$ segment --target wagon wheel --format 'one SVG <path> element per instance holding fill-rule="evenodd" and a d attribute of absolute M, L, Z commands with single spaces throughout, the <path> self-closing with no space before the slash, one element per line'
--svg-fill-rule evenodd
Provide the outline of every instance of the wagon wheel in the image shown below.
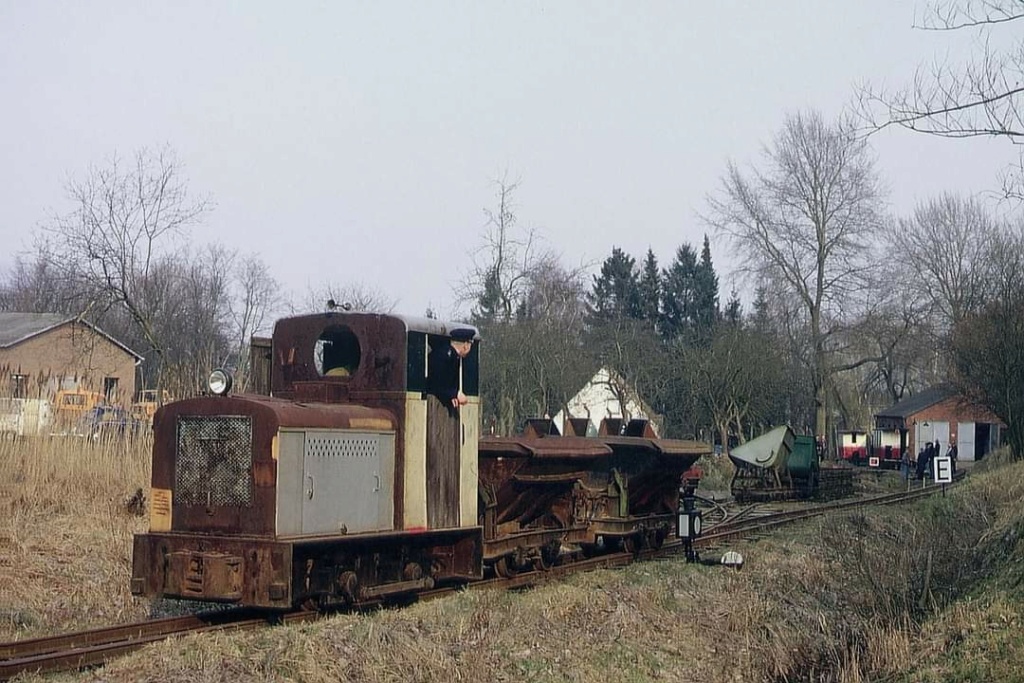
<path fill-rule="evenodd" d="M 539 553 L 535 559 L 535 565 L 537 569 L 544 571 L 548 570 L 558 562 L 562 545 L 556 540 L 552 540 L 542 546 Z"/>
<path fill-rule="evenodd" d="M 615 553 L 624 552 L 625 550 L 623 537 L 613 537 L 605 536 L 603 539 L 603 548 L 606 553 Z"/>
<path fill-rule="evenodd" d="M 511 556 L 506 555 L 499 558 L 495 563 L 494 567 L 496 575 L 501 578 L 514 578 L 518 573 L 518 568 L 512 560 Z"/>
<path fill-rule="evenodd" d="M 301 601 L 298 606 L 299 606 L 300 611 L 307 612 L 317 612 L 322 611 L 326 604 L 326 602 L 323 598 L 323 596 L 317 597 L 310 596 Z"/>
<path fill-rule="evenodd" d="M 631 535 L 621 537 L 621 545 L 622 551 L 635 555 L 637 554 L 640 548 L 640 543 L 638 537 Z"/>

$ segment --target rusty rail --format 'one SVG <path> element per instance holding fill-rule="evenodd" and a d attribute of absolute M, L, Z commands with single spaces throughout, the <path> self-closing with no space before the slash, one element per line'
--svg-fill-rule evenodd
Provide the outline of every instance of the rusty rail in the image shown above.
<path fill-rule="evenodd" d="M 148 644 L 187 633 L 239 630 L 249 630 L 281 622 L 298 622 L 316 618 L 316 613 L 300 612 L 277 615 L 258 615 L 251 610 L 239 609 L 203 613 L 189 616 L 173 617 L 10 643 L 0 645 L 0 680 L 7 680 L 21 673 L 49 673 L 95 666 Z"/>

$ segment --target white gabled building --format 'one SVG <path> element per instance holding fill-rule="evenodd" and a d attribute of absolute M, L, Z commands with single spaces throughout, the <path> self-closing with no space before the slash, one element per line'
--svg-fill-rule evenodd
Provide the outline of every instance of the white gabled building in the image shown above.
<path fill-rule="evenodd" d="M 566 433 L 564 426 L 567 418 L 589 418 L 586 435 L 595 435 L 602 420 L 606 418 L 620 419 L 625 423 L 632 419 L 647 419 L 655 433 L 660 434 L 661 426 L 659 417 L 639 396 L 635 388 L 615 371 L 602 367 L 567 404 L 568 415 L 564 409 L 554 416 L 553 422 L 560 432 Z"/>

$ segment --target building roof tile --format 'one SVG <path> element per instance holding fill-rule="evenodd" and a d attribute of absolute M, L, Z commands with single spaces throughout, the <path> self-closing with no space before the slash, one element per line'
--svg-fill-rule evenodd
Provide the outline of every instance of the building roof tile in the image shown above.
<path fill-rule="evenodd" d="M 876 414 L 876 417 L 892 417 L 907 418 L 925 409 L 955 395 L 955 391 L 951 386 L 943 384 L 932 387 L 903 399 L 890 407 Z"/>
<path fill-rule="evenodd" d="M 70 322 L 78 320 L 75 316 L 70 316 L 62 314 L 46 313 L 0 312 L 0 349 L 12 347 L 26 340 Z M 84 320 L 78 321 L 89 327 L 138 360 L 142 361 L 143 357 L 96 326 Z"/>

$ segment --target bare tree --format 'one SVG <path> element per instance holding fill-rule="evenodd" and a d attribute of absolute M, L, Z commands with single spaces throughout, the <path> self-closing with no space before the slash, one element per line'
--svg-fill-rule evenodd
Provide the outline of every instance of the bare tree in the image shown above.
<path fill-rule="evenodd" d="M 890 222 L 884 232 L 885 242 L 869 298 L 871 305 L 856 318 L 850 334 L 844 335 L 849 346 L 847 358 L 873 358 L 871 363 L 836 389 L 837 404 L 846 416 L 854 419 L 848 426 L 864 426 L 880 401 L 889 404 L 927 386 L 946 379 L 949 370 L 947 336 L 955 325 L 983 305 L 990 287 L 991 249 L 1000 229 L 978 200 L 948 193 L 919 204 L 910 217 Z"/>
<path fill-rule="evenodd" d="M 889 404 L 897 402 L 914 391 L 934 383 L 935 378 L 928 375 L 935 357 L 934 335 L 929 315 L 930 308 L 921 306 L 903 290 L 894 289 L 876 306 L 857 322 L 857 352 L 863 357 L 870 356 L 876 359 L 860 377 L 860 392 L 866 404 L 870 405 L 876 400 Z M 851 427 L 866 426 L 862 423 L 848 425 Z"/>
<path fill-rule="evenodd" d="M 746 325 L 736 323 L 717 326 L 709 343 L 684 349 L 679 366 L 684 374 L 695 406 L 718 433 L 724 451 L 728 453 L 729 436 L 734 433 L 742 440 L 746 428 L 754 423 L 764 423 L 783 383 L 784 373 L 781 362 L 765 335 Z"/>
<path fill-rule="evenodd" d="M 203 389 L 210 371 L 214 368 L 225 364 L 233 349 L 233 338 L 228 321 L 229 284 L 235 253 L 224 246 L 214 244 L 195 250 L 183 249 L 154 261 L 148 278 L 141 284 L 140 293 L 147 310 L 152 311 L 154 335 L 162 341 L 162 353 L 158 360 L 147 359 L 143 366 L 143 376 L 146 386 L 168 391 L 177 398 L 193 395 Z"/>
<path fill-rule="evenodd" d="M 583 276 L 581 272 L 567 269 L 556 261 L 550 261 L 545 268 L 535 271 L 515 318 L 509 321 L 480 321 L 487 361 L 482 364 L 481 393 L 486 428 L 495 433 L 507 434 L 513 432 L 528 417 L 556 413 L 580 387 L 594 368 L 583 347 L 581 340 L 583 312 Z"/>
<path fill-rule="evenodd" d="M 171 241 L 200 219 L 210 209 L 210 201 L 190 195 L 179 164 L 167 149 L 154 153 L 143 149 L 127 164 L 115 156 L 107 167 L 93 167 L 84 179 L 71 179 L 67 185 L 68 195 L 76 207 L 68 215 L 54 217 L 43 229 L 38 252 L 46 257 L 45 266 L 57 273 L 64 282 L 76 282 L 89 291 L 97 307 L 104 310 L 116 307 L 124 311 L 137 327 L 151 352 L 160 358 L 164 353 L 166 339 L 160 336 L 154 311 L 147 304 L 144 291 L 152 270 Z"/>
<path fill-rule="evenodd" d="M 807 341 L 816 408 L 815 429 L 819 436 L 826 434 L 826 400 L 832 375 L 857 363 L 838 365 L 833 357 L 835 340 L 851 308 L 867 288 L 871 249 L 881 224 L 881 191 L 867 143 L 856 138 L 846 124 L 827 125 L 817 112 L 790 116 L 770 147 L 765 150 L 764 169 L 744 174 L 730 162 L 719 196 L 709 197 L 710 215 L 705 219 L 732 243 L 746 261 L 746 271 L 780 282 L 799 304 L 802 330 Z"/>
<path fill-rule="evenodd" d="M 471 255 L 472 266 L 459 283 L 458 295 L 460 304 L 469 303 L 473 310 L 473 318 L 480 321 L 509 322 L 523 303 L 534 275 L 553 259 L 558 259 L 540 248 L 540 237 L 535 229 L 519 230 L 514 197 L 520 181 L 511 181 L 505 177 L 495 182 L 498 205 L 496 210 L 486 209 L 487 223 L 482 244 Z"/>
<path fill-rule="evenodd" d="M 991 297 L 979 311 L 965 318 L 953 329 L 952 348 L 956 383 L 962 395 L 979 404 L 987 407 L 1007 424 L 1007 439 L 1015 459 L 1024 459 L 1024 384 L 1024 230 L 1020 226 L 999 235 L 991 251 L 994 287 Z"/>
<path fill-rule="evenodd" d="M 979 307 L 985 299 L 991 270 L 988 254 L 999 228 L 978 200 L 947 193 L 917 205 L 912 217 L 899 220 L 887 232 L 892 251 L 907 267 L 912 275 L 907 283 L 909 292 L 933 305 L 942 318 L 943 328 L 947 330 Z"/>
<path fill-rule="evenodd" d="M 78 313 L 89 301 L 88 292 L 78 285 L 78 277 L 73 272 L 69 278 L 66 273 L 60 274 L 40 254 L 32 256 L 24 255 L 18 256 L 0 289 L 3 293 L 0 303 L 0 310 L 19 312 L 42 313 Z"/>
<path fill-rule="evenodd" d="M 482 327 L 483 345 L 481 353 L 487 360 L 481 363 L 481 395 L 484 426 L 489 433 L 511 434 L 521 426 L 526 418 L 557 413 L 594 372 L 595 364 L 580 341 L 553 319 L 539 318 L 513 321 L 508 323 L 494 322 Z"/>
<path fill-rule="evenodd" d="M 190 389 L 197 390 L 205 387 L 207 379 L 213 368 L 225 365 L 232 348 L 230 330 L 224 323 L 227 317 L 231 275 L 237 253 L 222 245 L 214 244 L 207 246 L 194 256 L 178 259 L 182 266 L 178 284 L 178 298 L 184 307 L 182 321 L 170 320 L 164 322 L 181 326 L 177 332 L 166 337 L 175 344 L 177 351 L 175 355 L 177 375 L 181 386 L 180 394 Z"/>
<path fill-rule="evenodd" d="M 580 331 L 586 311 L 586 273 L 584 267 L 567 268 L 550 252 L 539 258 L 535 268 L 531 269 L 525 294 L 519 306 L 521 317 L 528 319 L 541 319 L 557 321 L 562 328 L 576 333 Z"/>
<path fill-rule="evenodd" d="M 397 304 L 397 301 L 373 286 L 355 282 L 343 283 L 325 281 L 316 286 L 310 286 L 298 304 L 293 302 L 289 307 L 292 312 L 322 311 L 327 309 L 330 301 L 339 307 L 346 307 L 351 310 L 387 313 L 392 312 Z"/>
<path fill-rule="evenodd" d="M 856 106 L 871 130 L 898 126 L 917 132 L 949 138 L 987 137 L 1004 137 L 1015 143 L 1024 142 L 1024 122 L 1021 98 L 1024 93 L 1024 40 L 1016 33 L 1001 36 L 999 32 L 1012 31 L 1024 16 L 1024 5 L 1018 0 L 936 0 L 915 23 L 916 28 L 929 31 L 958 32 L 970 31 L 978 35 L 976 55 L 958 65 L 943 59 L 919 66 L 907 86 L 892 91 L 869 85 L 858 88 Z M 1008 170 L 1003 179 L 1005 193 L 1011 197 L 1024 199 L 1024 156 L 1015 167 Z"/>
<path fill-rule="evenodd" d="M 233 323 L 234 353 L 239 389 L 243 391 L 247 389 L 249 384 L 249 348 L 251 338 L 258 333 L 265 330 L 271 316 L 281 304 L 280 287 L 276 280 L 271 276 L 268 266 L 255 254 L 251 254 L 237 262 L 234 269 L 232 286 L 235 291 L 228 304 L 229 314 Z"/>

